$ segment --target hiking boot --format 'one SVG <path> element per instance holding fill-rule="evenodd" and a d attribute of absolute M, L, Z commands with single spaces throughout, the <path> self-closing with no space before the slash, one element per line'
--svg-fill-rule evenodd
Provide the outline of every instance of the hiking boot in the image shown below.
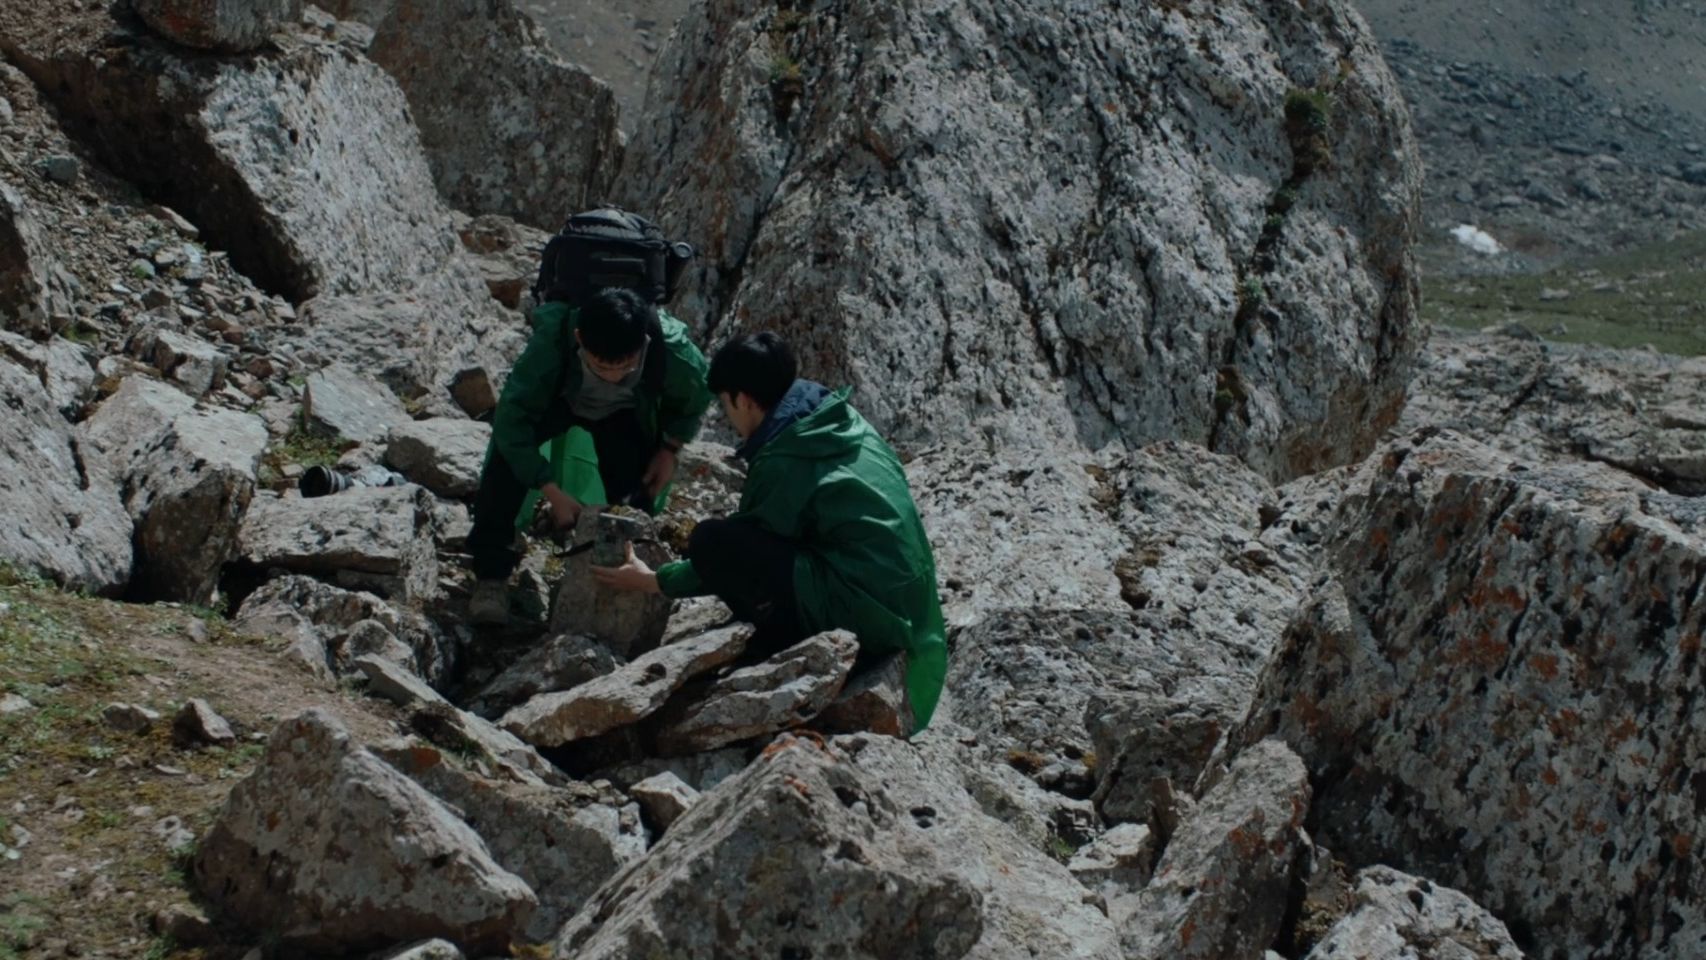
<path fill-rule="evenodd" d="M 468 605 L 468 618 L 470 623 L 477 625 L 505 625 L 509 619 L 509 594 L 507 580 L 477 580 Z"/>

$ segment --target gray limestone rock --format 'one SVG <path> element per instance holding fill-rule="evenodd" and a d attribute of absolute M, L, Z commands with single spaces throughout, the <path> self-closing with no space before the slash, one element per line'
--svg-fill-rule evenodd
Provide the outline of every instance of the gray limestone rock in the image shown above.
<path fill-rule="evenodd" d="M 122 591 L 130 576 L 133 557 L 132 522 L 120 499 L 117 482 L 101 471 L 87 471 L 77 438 L 45 394 L 41 379 L 0 355 L 0 405 L 7 411 L 0 419 L 0 498 L 7 506 L 0 514 L 0 557 L 26 570 L 36 571 L 68 587 L 109 595 Z"/>
<path fill-rule="evenodd" d="M 443 697 L 410 671 L 391 660 L 371 655 L 357 656 L 352 662 L 352 666 L 367 677 L 370 692 L 405 707 L 420 703 L 444 703 Z"/>
<path fill-rule="evenodd" d="M 212 344 L 170 327 L 170 320 L 157 319 L 133 336 L 130 343 L 130 353 L 151 364 L 164 376 L 178 383 L 193 397 L 202 398 L 221 389 L 225 385 L 229 362 L 226 353 Z"/>
<path fill-rule="evenodd" d="M 1189 439 L 1240 458 L 1268 478 L 1286 478 L 1361 458 L 1397 416 L 1422 329 L 1411 246 L 1418 227 L 1422 168 L 1403 99 L 1363 21 L 1346 2 L 1220 2 L 1210 12 L 1174 4 L 1050 5 L 1017 0 L 958 0 L 943 7 L 789 11 L 732 0 L 690 7 L 659 59 L 658 78 L 696 77 L 655 97 L 635 128 L 618 198 L 634 209 L 667 211 L 667 226 L 703 244 L 705 255 L 683 281 L 682 313 L 724 334 L 768 328 L 788 335 L 818 380 L 854 385 L 861 409 L 885 434 L 907 443 L 987 438 L 996 446 L 1099 449 L 1112 440 Z"/>
<path fill-rule="evenodd" d="M 818 634 L 785 649 L 761 663 L 721 676 L 686 701 L 676 703 L 658 735 L 658 747 L 664 753 L 689 753 L 718 748 L 740 741 L 772 734 L 808 722 L 839 693 L 859 651 L 858 639 L 848 631 L 839 630 Z"/>
<path fill-rule="evenodd" d="M 573 634 L 563 634 L 552 638 L 528 652 L 478 691 L 468 702 L 469 709 L 485 718 L 497 717 L 541 693 L 566 691 L 614 671 L 619 663 L 604 644 L 590 638 Z"/>
<path fill-rule="evenodd" d="M 181 743 L 196 745 L 210 744 L 215 745 L 228 745 L 235 742 L 236 736 L 229 723 L 221 716 L 203 699 L 193 698 L 184 704 L 174 718 L 173 725 L 174 738 Z"/>
<path fill-rule="evenodd" d="M 239 527 L 255 491 L 257 469 L 269 438 L 263 421 L 254 415 L 213 408 L 196 409 L 194 401 L 172 386 L 132 375 L 78 428 L 90 455 L 124 489 L 126 506 L 136 524 L 135 544 L 138 564 L 131 587 L 145 597 L 205 604 L 214 596 L 225 564 L 237 555 Z"/>
<path fill-rule="evenodd" d="M 1067 867 L 1084 886 L 1100 895 L 1108 906 L 1108 916 L 1117 925 L 1124 924 L 1137 904 L 1137 895 L 1150 881 L 1159 847 L 1155 834 L 1146 826 L 1130 823 L 1117 825 L 1074 853 Z"/>
<path fill-rule="evenodd" d="M 303 392 L 303 420 L 309 428 L 327 437 L 339 437 L 362 444 L 375 444 L 385 440 L 394 429 L 412 423 L 411 418 L 403 405 L 388 388 L 344 364 L 333 364 L 308 375 Z"/>
<path fill-rule="evenodd" d="M 384 596 L 401 600 L 429 597 L 437 588 L 437 560 L 430 534 L 431 496 L 422 488 L 410 485 L 402 487 L 359 487 L 330 496 L 313 498 L 261 496 L 253 501 L 239 531 L 240 560 L 259 568 L 275 568 L 333 578 L 342 586 L 372 590 Z"/>
<path fill-rule="evenodd" d="M 906 654 L 898 653 L 884 658 L 850 677 L 832 702 L 816 714 L 810 727 L 827 733 L 842 734 L 866 732 L 896 737 L 906 737 L 912 733 L 914 723 L 905 682 L 907 665 Z"/>
<path fill-rule="evenodd" d="M 1307 846 L 1302 824 L 1309 807 L 1310 788 L 1304 764 L 1279 740 L 1264 740 L 1242 752 L 1223 781 L 1205 796 L 1200 807 L 1169 841 L 1149 884 L 1140 891 L 1120 929 L 1126 956 L 1193 958 L 1252 957 L 1272 945 L 1280 931 Z"/>
<path fill-rule="evenodd" d="M 1110 693 L 1094 696 L 1085 717 L 1097 757 L 1095 802 L 1101 815 L 1110 822 L 1156 825 L 1158 816 L 1164 817 L 1173 792 L 1190 792 L 1210 760 L 1224 732 L 1238 720 L 1245 704 L 1201 699 L 1182 701 L 1152 693 Z"/>
<path fill-rule="evenodd" d="M 478 491 L 480 476 L 492 431 L 490 425 L 469 420 L 437 418 L 396 424 L 390 431 L 385 451 L 385 462 L 412 481 L 428 488 L 441 497 L 454 498 L 470 498 Z"/>
<path fill-rule="evenodd" d="M 154 723 L 161 719 L 161 714 L 147 707 L 126 703 L 112 703 L 103 709 L 102 718 L 107 725 L 116 730 L 128 733 L 140 733 L 151 729 Z"/>
<path fill-rule="evenodd" d="M 10 184 L 0 182 L 0 308 L 9 318 L 8 329 L 44 337 L 51 329 L 51 318 L 69 313 L 72 305 L 71 293 L 56 281 L 53 269 L 56 261 L 50 252 L 52 247 L 37 214 L 28 204 L 25 196 Z"/>
<path fill-rule="evenodd" d="M 692 677 L 739 657 L 752 633 L 751 625 L 736 624 L 653 650 L 609 674 L 585 683 L 570 691 L 542 694 L 505 714 L 500 725 L 528 742 L 543 746 L 555 746 L 605 733 L 634 723 L 656 712 L 679 687 Z"/>
<path fill-rule="evenodd" d="M 998 745 L 1055 759 L 1074 759 L 1097 751 L 1085 718 L 1092 697 L 1155 696 L 1215 705 L 1222 715 L 1241 716 L 1264 661 L 1307 590 L 1317 557 L 1289 542 L 1270 547 L 1262 541 L 1262 506 L 1277 496 L 1273 487 L 1235 460 L 1186 443 L 1167 442 L 1103 462 L 1069 458 L 1044 461 L 958 449 L 929 452 L 909 464 L 922 518 L 934 544 L 946 618 L 958 632 L 948 675 L 948 702 L 941 716 L 958 721 Z"/>
<path fill-rule="evenodd" d="M 465 960 L 464 955 L 454 944 L 442 939 L 434 939 L 409 945 L 378 955 L 374 960 Z"/>
<path fill-rule="evenodd" d="M 700 793 L 674 774 L 666 771 L 647 778 L 629 787 L 628 792 L 641 806 L 659 832 L 666 830 L 699 800 Z"/>
<path fill-rule="evenodd" d="M 391 605 L 374 594 L 342 589 L 306 576 L 293 575 L 269 581 L 248 596 L 231 620 L 234 631 L 283 640 L 290 654 L 324 677 L 351 670 L 350 661 L 361 654 L 351 640 L 375 623 L 405 645 L 413 655 L 400 665 L 431 683 L 447 680 L 456 652 L 454 640 L 436 624 L 415 610 Z"/>
<path fill-rule="evenodd" d="M 492 723 L 441 700 L 416 702 L 409 716 L 409 726 L 413 731 L 444 749 L 453 751 L 478 767 L 482 773 L 520 783 L 535 785 L 561 785 L 566 781 L 561 772 L 530 746 Z"/>
<path fill-rule="evenodd" d="M 1706 556 L 1706 515 L 1697 499 L 1665 494 L 1618 470 L 1591 464 L 1527 465 L 1460 435 L 1425 431 L 1395 442 L 1361 471 L 1326 541 L 1329 571 L 1276 650 L 1234 744 L 1273 734 L 1291 744 L 1320 783 L 1309 828 L 1349 864 L 1383 863 L 1449 884 L 1532 936 L 1537 954 L 1578 959 L 1615 957 L 1706 936 L 1706 891 L 1692 867 L 1692 838 L 1701 827 L 1695 805 L 1675 803 L 1683 773 L 1702 762 L 1698 725 L 1690 708 L 1699 684 L 1694 664 L 1706 606 L 1697 602 Z"/>
<path fill-rule="evenodd" d="M 595 564 L 594 551 L 589 550 L 569 557 L 552 601 L 550 628 L 553 633 L 571 633 L 591 637 L 603 643 L 617 657 L 633 659 L 657 647 L 666 629 L 673 603 L 663 595 L 616 591 L 599 585 L 590 569 Z M 660 544 L 652 542 L 634 542 L 635 555 L 654 569 L 675 558 Z M 586 530 L 592 522 L 589 517 L 581 523 L 581 530 Z"/>
<path fill-rule="evenodd" d="M 567 215 L 604 198 L 623 151 L 615 99 L 609 88 L 586 70 L 555 55 L 530 15 L 510 0 L 332 0 L 323 6 L 341 18 L 359 20 L 375 28 L 368 55 L 391 75 L 406 94 L 440 193 L 456 208 L 478 214 L 500 214 L 554 231 Z"/>
<path fill-rule="evenodd" d="M 132 0 L 132 5 L 149 26 L 174 41 L 194 48 L 227 52 L 240 52 L 254 49 L 264 44 L 275 31 L 298 20 L 302 13 L 302 0 Z"/>
<path fill-rule="evenodd" d="M 554 956 L 590 960 L 650 955 L 829 956 L 876 958 L 972 957 L 1005 960 L 1043 956 L 1065 960 L 1112 960 L 1120 956 L 1110 923 L 1094 908 L 1080 902 L 1085 893 L 1068 872 L 980 813 L 945 768 L 926 762 L 913 747 L 889 738 L 854 735 L 821 747 L 808 740 L 783 737 L 746 770 L 703 796 L 646 856 L 610 880 L 561 931 Z M 705 916 L 740 917 L 738 922 L 706 923 Z"/>
<path fill-rule="evenodd" d="M 1412 392 L 1412 407 L 1400 423 L 1400 435 L 1428 426 L 1446 427 L 1485 442 L 1525 462 L 1601 461 L 1682 495 L 1706 495 L 1706 413 L 1706 358 L 1661 355 L 1644 351 L 1544 343 L 1491 334 L 1473 334 L 1447 330 L 1436 334 L 1423 356 Z"/>
<path fill-rule="evenodd" d="M 647 842 L 635 808 L 624 811 L 587 797 L 588 788 L 565 789 L 536 784 L 518 783 L 480 775 L 443 752 L 417 743 L 398 747 L 375 747 L 377 754 L 457 811 L 465 823 L 480 835 L 494 860 L 538 892 L 539 905 L 520 934 L 531 942 L 547 942 L 606 879 L 645 853 Z"/>
<path fill-rule="evenodd" d="M 14 333 L 0 330 L 0 354 L 36 373 L 43 382 L 49 399 L 57 410 L 68 418 L 75 419 L 81 415 L 83 406 L 94 394 L 96 375 L 93 367 L 89 348 L 56 336 L 43 343 L 37 343 Z"/>
<path fill-rule="evenodd" d="M 1421 957 L 1460 958 L 1464 960 L 1522 960 L 1523 952 L 1516 946 L 1504 924 L 1459 892 L 1385 867 L 1373 867 L 1358 874 L 1353 911 L 1306 955 L 1306 960 L 1409 960 Z"/>
<path fill-rule="evenodd" d="M 194 873 L 198 890 L 227 916 L 253 929 L 278 930 L 286 947 L 309 952 L 355 952 L 423 938 L 443 937 L 476 949 L 500 950 L 524 928 L 538 900 L 522 880 L 498 865 L 479 836 L 427 791 L 357 744 L 339 722 L 321 710 L 310 710 L 279 725 L 254 773 L 235 786 L 195 853 Z"/>

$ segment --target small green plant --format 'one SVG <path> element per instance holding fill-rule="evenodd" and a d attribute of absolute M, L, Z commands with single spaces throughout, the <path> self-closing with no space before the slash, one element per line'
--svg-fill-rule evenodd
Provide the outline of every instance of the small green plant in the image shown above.
<path fill-rule="evenodd" d="M 1318 90 L 1294 89 L 1288 93 L 1285 103 L 1285 114 L 1289 127 L 1311 134 L 1324 135 L 1330 129 L 1333 100 L 1331 93 Z"/>
<path fill-rule="evenodd" d="M 115 752 L 113 748 L 104 745 L 92 744 L 85 747 L 84 752 L 84 756 L 88 759 L 96 761 L 103 761 L 111 758 Z"/>
<path fill-rule="evenodd" d="M 298 424 L 285 438 L 276 443 L 271 452 L 273 458 L 284 463 L 295 463 L 304 466 L 329 466 L 335 464 L 343 452 L 355 446 L 354 442 L 339 436 L 328 437 L 314 432 Z"/>
<path fill-rule="evenodd" d="M 1052 834 L 1048 842 L 1048 853 L 1054 859 L 1063 864 L 1068 863 L 1077 852 L 1077 847 L 1067 840 L 1057 834 Z"/>
<path fill-rule="evenodd" d="M 166 960 L 176 949 L 173 939 L 168 936 L 161 935 L 151 942 L 143 956 L 143 960 Z"/>
<path fill-rule="evenodd" d="M 786 53 L 778 51 L 772 57 L 769 70 L 769 82 L 774 85 L 795 84 L 800 83 L 804 77 L 800 64 Z"/>
<path fill-rule="evenodd" d="M 1268 297 L 1264 284 L 1260 277 L 1254 276 L 1249 276 L 1241 280 L 1238 287 L 1238 296 L 1241 307 L 1257 307 L 1267 303 Z"/>

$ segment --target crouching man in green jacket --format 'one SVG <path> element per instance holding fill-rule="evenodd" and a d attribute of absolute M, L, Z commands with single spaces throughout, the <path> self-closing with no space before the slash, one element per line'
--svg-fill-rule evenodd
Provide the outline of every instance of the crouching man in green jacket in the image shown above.
<path fill-rule="evenodd" d="M 841 627 L 858 635 L 862 659 L 903 651 L 908 660 L 906 682 L 917 731 L 925 728 L 940 696 L 946 669 L 945 630 L 937 593 L 934 559 L 898 457 L 848 401 L 849 389 L 832 393 L 815 382 L 796 378 L 796 362 L 787 344 L 773 332 L 740 337 L 719 350 L 710 367 L 709 385 L 743 444 L 738 452 L 750 465 L 737 513 L 727 518 L 701 520 L 690 537 L 686 558 L 654 571 L 632 556 L 622 568 L 595 568 L 594 573 L 606 586 L 683 597 L 713 593 L 758 630 L 748 650 L 762 655 L 775 652 L 818 632 Z"/>
<path fill-rule="evenodd" d="M 582 308 L 549 301 L 532 311 L 533 334 L 507 380 L 494 416 L 493 431 L 474 509 L 474 525 L 467 541 L 477 582 L 469 608 L 470 621 L 485 624 L 506 622 L 509 606 L 507 582 L 518 561 L 512 548 L 518 512 L 529 490 L 540 489 L 558 529 L 574 525 L 582 505 L 557 485 L 539 446 L 576 425 L 589 431 L 608 503 L 631 505 L 655 514 L 673 477 L 678 450 L 695 436 L 710 402 L 704 358 L 680 321 L 662 312 L 632 290 L 609 287 L 591 296 Z"/>

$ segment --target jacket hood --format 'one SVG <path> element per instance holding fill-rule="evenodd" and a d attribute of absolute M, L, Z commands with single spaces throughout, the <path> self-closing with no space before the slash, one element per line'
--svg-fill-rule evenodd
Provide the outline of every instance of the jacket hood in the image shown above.
<path fill-rule="evenodd" d="M 850 429 L 856 416 L 846 401 L 851 391 L 845 388 L 832 394 L 826 387 L 813 381 L 798 379 L 749 439 L 736 452 L 750 463 L 764 449 L 793 456 L 819 456 L 832 451 L 858 445 L 858 437 Z"/>

